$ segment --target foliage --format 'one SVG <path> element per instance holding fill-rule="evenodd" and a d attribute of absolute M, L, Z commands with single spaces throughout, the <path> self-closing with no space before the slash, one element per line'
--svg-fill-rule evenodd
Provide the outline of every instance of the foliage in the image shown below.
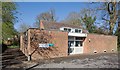
<path fill-rule="evenodd" d="M 14 28 L 14 22 L 15 22 L 17 17 L 14 15 L 17 13 L 16 8 L 16 4 L 12 2 L 2 2 L 2 34 L 3 40 L 7 40 L 5 39 L 13 37 L 16 33 L 17 35 L 17 32 Z"/>
<path fill-rule="evenodd" d="M 96 27 L 95 27 L 94 23 L 96 19 L 96 17 L 92 18 L 91 16 L 87 16 L 87 14 L 85 14 L 85 15 L 82 19 L 86 28 L 87 29 L 89 33 L 94 33 Z"/>
<path fill-rule="evenodd" d="M 2 26 L 2 36 L 4 40 L 7 40 L 7 38 L 11 38 L 15 35 L 16 35 L 17 32 L 15 31 L 12 24 L 10 23 L 6 24 L 8 23 L 3 23 Z"/>
<path fill-rule="evenodd" d="M 116 48 L 118 49 L 118 52 L 120 52 L 120 47 Z"/>
<path fill-rule="evenodd" d="M 19 46 L 11 45 L 13 46 L 6 46 L 9 48 L 19 48 Z"/>
<path fill-rule="evenodd" d="M 14 24 L 15 20 L 17 17 L 14 15 L 17 13 L 16 8 L 16 4 L 12 2 L 2 2 L 2 22 L 4 23 L 8 23 L 8 22 L 12 24 Z"/>
<path fill-rule="evenodd" d="M 81 26 L 87 30 L 89 31 L 87 32 L 94 33 L 95 32 L 96 26 L 95 27 L 94 23 L 96 19 L 96 17 L 94 11 L 89 8 L 85 9 L 82 9 L 79 13 L 75 12 L 73 12 L 69 13 L 69 14 L 65 20 L 62 22 L 69 24 L 80 26 Z M 94 15 L 93 16 L 93 14 L 94 14 Z"/>

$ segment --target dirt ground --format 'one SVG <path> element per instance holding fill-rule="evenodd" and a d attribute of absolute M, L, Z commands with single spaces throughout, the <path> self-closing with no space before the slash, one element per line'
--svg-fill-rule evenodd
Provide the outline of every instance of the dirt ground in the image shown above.
<path fill-rule="evenodd" d="M 36 68 L 119 68 L 119 64 L 118 59 L 119 61 L 118 54 L 119 53 L 106 53 L 104 54 L 87 55 L 73 55 L 66 57 L 56 58 L 44 60 L 30 61 L 31 62 L 25 61 L 21 64 L 15 65 L 10 66 L 10 68 L 25 68 L 29 69 Z"/>
<path fill-rule="evenodd" d="M 118 68 L 119 64 L 118 59 L 118 54 L 112 53 L 110 54 L 103 54 L 89 55 L 80 55 L 70 56 L 65 58 L 51 59 L 51 63 L 50 61 L 46 61 L 46 63 L 41 64 L 40 62 L 39 65 L 33 68 Z"/>

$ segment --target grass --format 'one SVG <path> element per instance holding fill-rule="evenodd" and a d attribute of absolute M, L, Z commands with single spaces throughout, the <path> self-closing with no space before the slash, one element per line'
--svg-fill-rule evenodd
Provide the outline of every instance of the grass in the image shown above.
<path fill-rule="evenodd" d="M 12 45 L 10 46 L 6 46 L 9 48 L 19 48 L 19 46 Z"/>

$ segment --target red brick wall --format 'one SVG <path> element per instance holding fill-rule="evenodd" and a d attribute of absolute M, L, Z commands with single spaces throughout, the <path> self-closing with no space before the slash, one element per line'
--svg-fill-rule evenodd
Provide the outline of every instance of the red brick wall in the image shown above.
<path fill-rule="evenodd" d="M 47 31 L 45 30 L 43 31 L 49 34 L 53 36 L 52 37 L 51 41 L 54 45 L 54 47 L 44 48 L 39 48 L 39 51 L 36 51 L 31 55 L 33 60 L 40 59 L 45 59 L 59 57 L 63 57 L 68 55 L 68 33 L 67 32 L 55 31 Z M 39 29 L 35 30 L 37 29 L 30 29 L 30 33 L 32 33 L 29 35 L 34 34 L 33 31 L 37 31 L 34 33 L 40 33 L 40 30 Z M 30 52 L 31 54 L 34 50 L 34 49 L 30 44 Z"/>
<path fill-rule="evenodd" d="M 107 53 L 108 51 L 108 53 L 117 51 L 117 36 L 110 36 L 106 35 L 92 34 L 87 34 L 87 38 L 85 39 L 84 46 L 84 53 L 91 53 L 89 54 L 94 53 L 94 50 L 98 51 L 96 52 L 99 53 L 106 53 L 104 51 L 105 49 Z M 111 50 L 114 49 L 114 51 Z M 89 42 L 89 40 L 90 40 L 90 41 Z"/>
<path fill-rule="evenodd" d="M 20 36 L 20 49 L 27 57 L 28 55 L 28 42 L 27 38 L 29 38 L 24 34 L 26 33 L 21 33 Z"/>

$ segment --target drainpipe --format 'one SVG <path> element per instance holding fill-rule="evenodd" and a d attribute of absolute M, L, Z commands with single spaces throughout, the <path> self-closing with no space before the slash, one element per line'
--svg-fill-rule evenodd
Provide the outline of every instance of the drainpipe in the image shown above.
<path fill-rule="evenodd" d="M 32 53 L 27 56 L 28 57 L 28 61 L 31 61 L 33 59 L 31 58 L 32 54 L 38 49 L 35 49 Z"/>
<path fill-rule="evenodd" d="M 31 59 L 31 52 L 30 39 L 31 33 L 30 32 L 30 28 L 28 31 L 28 45 L 27 52 L 28 50 L 28 54 L 27 58 L 28 56 L 28 61 L 32 60 Z"/>
<path fill-rule="evenodd" d="M 28 61 L 31 61 L 31 55 L 28 55 Z"/>

